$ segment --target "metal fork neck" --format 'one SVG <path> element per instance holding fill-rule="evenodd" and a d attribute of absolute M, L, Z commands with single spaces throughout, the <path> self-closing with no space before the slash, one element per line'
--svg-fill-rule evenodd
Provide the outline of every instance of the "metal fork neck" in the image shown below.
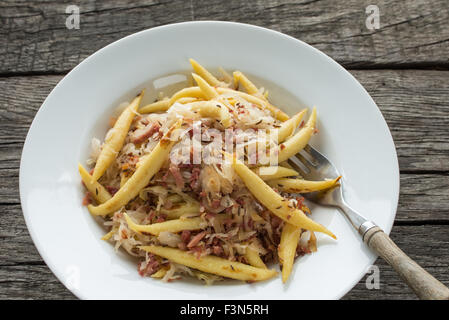
<path fill-rule="evenodd" d="M 371 229 L 375 227 L 377 227 L 377 225 L 373 222 L 369 220 L 368 220 L 361 224 L 358 230 L 359 234 L 361 235 L 363 240 L 365 240 L 364 238 L 367 232 Z"/>
<path fill-rule="evenodd" d="M 375 223 L 367 219 L 358 213 L 347 204 L 346 203 L 342 198 L 340 202 L 338 205 L 343 212 L 344 214 L 354 227 L 359 233 L 363 237 L 366 233 L 366 232 L 372 228 L 377 226 Z"/>

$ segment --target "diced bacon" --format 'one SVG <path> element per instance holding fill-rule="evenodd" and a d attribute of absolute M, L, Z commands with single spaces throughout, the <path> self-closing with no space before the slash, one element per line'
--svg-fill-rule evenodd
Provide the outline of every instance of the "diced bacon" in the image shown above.
<path fill-rule="evenodd" d="M 190 171 L 193 167 L 193 164 L 187 163 L 180 163 L 179 166 L 180 168 L 185 169 L 190 169 Z"/>
<path fill-rule="evenodd" d="M 222 247 L 221 247 L 217 245 L 213 247 L 213 251 L 214 255 L 221 256 L 223 254 L 223 250 Z"/>
<path fill-rule="evenodd" d="M 249 230 L 252 230 L 254 226 L 254 220 L 250 218 L 249 218 L 247 222 L 247 227 L 248 225 Z"/>
<path fill-rule="evenodd" d="M 219 199 L 214 199 L 213 201 L 212 199 L 211 207 L 215 209 L 219 208 L 220 206 L 221 200 Z"/>
<path fill-rule="evenodd" d="M 152 210 L 149 215 L 148 218 L 150 222 L 152 221 L 156 214 L 156 211 Z"/>
<path fill-rule="evenodd" d="M 201 247 L 192 247 L 190 251 L 194 253 L 197 259 L 199 259 L 200 258 L 203 251 L 203 248 Z"/>
<path fill-rule="evenodd" d="M 199 181 L 199 177 L 201 172 L 201 169 L 197 167 L 196 167 L 192 169 L 192 173 L 190 179 L 190 185 L 193 190 L 196 190 L 200 185 Z"/>
<path fill-rule="evenodd" d="M 138 267 L 138 271 L 141 276 L 151 275 L 153 274 L 160 269 L 160 264 L 158 260 L 156 259 L 154 255 L 150 255 L 149 258 L 149 260 L 146 266 L 142 270 L 142 263 L 140 263 Z"/>
<path fill-rule="evenodd" d="M 105 186 L 106 190 L 113 196 L 114 194 L 118 192 L 118 188 L 117 188 L 110 186 Z"/>
<path fill-rule="evenodd" d="M 305 203 L 303 203 L 305 199 L 303 198 L 305 197 L 296 197 L 297 203 L 297 208 L 300 208 L 301 209 L 304 204 Z"/>
<path fill-rule="evenodd" d="M 271 224 L 273 228 L 277 228 L 282 222 L 283 221 L 279 218 L 275 216 L 273 216 L 271 220 Z"/>
<path fill-rule="evenodd" d="M 191 232 L 188 230 L 183 230 L 181 234 L 181 239 L 185 244 L 189 243 L 191 235 Z"/>
<path fill-rule="evenodd" d="M 141 270 L 142 262 L 139 262 L 138 265 L 138 271 L 139 275 L 143 277 L 144 275 L 144 273 L 142 269 Z"/>
<path fill-rule="evenodd" d="M 210 220 L 216 217 L 217 215 L 214 213 L 208 213 L 204 216 L 209 220 Z"/>
<path fill-rule="evenodd" d="M 172 163 L 169 168 L 170 173 L 172 174 L 175 180 L 176 186 L 181 189 L 184 187 L 184 180 L 181 174 L 179 167 L 175 165 Z"/>
<path fill-rule="evenodd" d="M 164 203 L 164 208 L 167 209 L 171 209 L 173 206 L 173 202 L 169 200 L 166 200 Z"/>
<path fill-rule="evenodd" d="M 224 220 L 223 225 L 224 223 L 225 228 L 229 230 L 230 229 L 231 229 L 234 224 L 234 223 L 233 219 L 227 218 L 229 219 Z"/>
<path fill-rule="evenodd" d="M 110 128 L 114 127 L 115 123 L 116 123 L 117 119 L 116 117 L 110 117 L 109 120 L 109 126 Z"/>
<path fill-rule="evenodd" d="M 195 247 L 204 237 L 207 233 L 206 231 L 202 231 L 193 237 L 187 245 L 187 246 L 189 249 Z"/>
<path fill-rule="evenodd" d="M 139 157 L 135 155 L 132 155 L 128 157 L 128 163 L 133 166 L 135 166 L 139 161 Z"/>
<path fill-rule="evenodd" d="M 144 128 L 136 130 L 132 135 L 131 138 L 131 142 L 136 143 L 141 143 L 148 139 L 149 138 L 155 133 L 159 131 L 160 127 L 159 123 L 157 122 L 153 122 L 153 123 L 148 125 Z"/>
<path fill-rule="evenodd" d="M 236 201 L 239 205 L 243 206 L 245 203 L 243 198 L 237 198 Z"/>
<path fill-rule="evenodd" d="M 156 223 L 160 223 L 166 221 L 167 217 L 167 215 L 165 214 L 159 214 L 156 220 Z"/>
<path fill-rule="evenodd" d="M 170 173 L 170 172 L 168 169 L 162 177 L 162 182 L 165 182 L 167 180 L 168 176 Z"/>
<path fill-rule="evenodd" d="M 82 205 L 85 206 L 86 206 L 92 203 L 93 201 L 92 197 L 90 193 L 91 192 L 86 192 L 86 193 L 82 201 Z"/>

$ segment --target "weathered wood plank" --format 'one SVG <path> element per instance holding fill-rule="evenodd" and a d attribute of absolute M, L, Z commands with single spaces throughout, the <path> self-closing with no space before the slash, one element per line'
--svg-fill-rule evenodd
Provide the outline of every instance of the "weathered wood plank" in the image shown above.
<path fill-rule="evenodd" d="M 171 1 L 130 1 L 126 0 L 96 1 L 82 0 L 75 2 L 80 8 L 80 29 L 66 29 L 65 22 L 67 15 L 64 9 L 74 1 L 60 1 L 53 0 L 37 3 L 10 1 L 0 1 L 0 73 L 47 72 L 66 72 L 92 53 L 110 43 L 127 35 L 149 28 L 165 24 L 193 20 L 223 20 L 250 23 L 280 31 L 307 42 L 323 51 L 347 67 L 368 68 L 384 66 L 433 66 L 448 67 L 449 29 L 446 24 L 449 17 L 449 3 L 445 0 L 433 0 L 425 1 L 415 0 L 403 1 L 385 0 L 375 1 L 380 11 L 380 30 L 369 31 L 365 25 L 367 6 L 374 3 L 369 0 L 355 0 L 335 1 L 331 0 L 313 1 L 260 0 L 254 1 L 202 1 L 198 0 L 186 1 L 177 0 Z"/>
<path fill-rule="evenodd" d="M 351 73 L 362 83 L 376 101 L 389 125 L 397 148 L 401 171 L 449 171 L 449 105 L 449 71 L 391 70 L 358 70 Z M 38 76 L 34 77 L 16 77 L 0 78 L 0 155 L 9 157 L 7 149 L 15 144 L 23 142 L 29 126 L 37 110 L 45 98 L 62 76 Z"/>
<path fill-rule="evenodd" d="M 397 147 L 401 169 L 412 172 L 416 170 L 438 171 L 449 170 L 449 89 L 448 71 L 395 71 L 353 71 L 353 73 L 369 91 L 377 102 L 390 126 Z M 38 76 L 36 77 L 20 77 L 0 78 L 0 160 L 0 178 L 3 182 L 0 186 L 0 203 L 19 203 L 18 186 L 18 175 L 22 144 L 35 113 L 46 96 L 62 77 L 60 76 Z M 401 221 L 448 220 L 449 200 L 449 178 L 446 173 L 420 175 L 408 174 L 401 175 L 401 195 L 397 219 Z"/>
<path fill-rule="evenodd" d="M 430 222 L 435 223 L 449 221 L 449 174 L 401 174 L 400 180 L 401 180 L 400 198 L 396 217 L 396 221 L 402 223 Z M 20 201 L 18 189 L 18 176 L 19 172 L 18 165 L 19 159 L 17 158 L 17 166 L 13 169 L 0 169 L 0 180 L 4 180 L 0 186 L 0 204 L 19 205 Z M 21 208 L 12 206 L 10 210 L 14 210 L 13 216 L 22 215 Z M 19 157 L 20 153 L 15 153 Z M 4 210 L 2 206 L 0 210 Z"/>
<path fill-rule="evenodd" d="M 362 84 L 374 99 L 381 110 L 388 124 L 396 145 L 401 170 L 410 171 L 410 170 L 449 171 L 449 77 L 446 72 L 409 70 L 386 70 L 371 72 L 361 71 L 350 71 Z"/>
<path fill-rule="evenodd" d="M 37 264 L 43 264 L 42 259 L 34 245 L 28 232 L 20 205 L 0 205 L 0 213 L 1 217 L 0 228 L 0 238 L 2 239 L 2 243 L 0 253 L 0 265 L 3 266 L 28 265 Z"/>
<path fill-rule="evenodd" d="M 400 179 L 400 196 L 397 214 L 395 221 L 402 223 L 422 221 L 435 222 L 449 221 L 449 174 L 443 174 L 439 175 L 433 174 L 401 174 Z"/>
<path fill-rule="evenodd" d="M 321 50 L 345 66 L 361 68 L 385 66 L 438 65 L 447 65 L 449 61 L 446 54 L 449 43 L 449 31 L 445 23 L 449 15 L 449 3 L 445 1 L 395 1 L 386 0 L 373 2 L 369 0 L 321 1 L 289 1 L 263 0 L 247 2 L 235 0 L 231 1 L 214 0 L 213 3 L 198 1 L 194 7 L 194 17 L 198 20 L 228 20 L 255 24 L 283 32 L 308 43 Z M 368 16 L 365 12 L 367 5 L 378 5 L 380 16 L 380 29 L 373 31 L 368 30 L 365 23 Z"/>
<path fill-rule="evenodd" d="M 39 257 L 30 239 L 25 242 L 26 234 L 11 237 L 7 242 L 11 245 L 6 247 L 7 251 L 1 258 L 3 262 L 4 255 L 9 255 L 16 258 L 0 265 L 0 299 L 70 299 L 74 297 L 55 277 L 41 260 L 35 260 Z M 394 241 L 416 261 L 445 284 L 449 286 L 449 275 L 447 271 L 449 267 L 449 251 L 445 249 L 449 244 L 449 226 L 445 225 L 438 226 L 425 225 L 421 226 L 395 226 L 391 234 Z M 349 299 L 416 299 L 411 291 L 398 277 L 392 268 L 384 263 L 381 259 L 376 262 L 380 271 L 380 290 L 368 290 L 365 285 L 366 277 L 359 282 L 344 298 Z M 28 261 L 27 256 L 31 257 Z M 4 235 L 2 231 L 2 239 Z"/>
<path fill-rule="evenodd" d="M 353 73 L 369 91 L 380 107 L 392 131 L 397 146 L 401 168 L 407 172 L 401 175 L 401 192 L 397 223 L 439 223 L 448 221 L 448 211 L 449 177 L 447 173 L 448 169 L 447 133 L 449 82 L 446 71 L 403 71 L 353 71 Z M 56 279 L 43 263 L 30 239 L 24 223 L 18 196 L 18 171 L 22 144 L 29 126 L 38 108 L 50 91 L 62 77 L 58 76 L 39 76 L 35 77 L 16 77 L 0 78 L 0 188 L 0 238 L 2 238 L 2 249 L 0 253 L 0 298 L 40 298 L 53 299 L 74 297 Z M 447 252 L 440 253 L 447 245 L 448 226 L 444 224 L 439 226 L 398 226 L 393 229 L 393 239 L 417 260 L 442 281 L 447 283 Z M 367 290 L 362 280 L 346 298 L 413 298 L 414 296 L 396 276 L 391 268 L 379 262 L 381 274 L 381 290 Z M 437 171 L 432 174 L 418 174 L 422 171 Z"/>
<path fill-rule="evenodd" d="M 404 68 L 416 67 L 449 68 L 449 30 L 446 25 L 449 15 L 449 2 L 442 0 L 421 1 L 417 0 L 402 1 L 382 0 L 375 3 L 379 6 L 381 29 L 370 32 L 365 26 L 365 7 L 373 2 L 368 0 L 312 1 L 259 0 L 248 2 L 235 0 L 227 1 L 145 1 L 112 0 L 105 2 L 82 0 L 77 2 L 81 10 L 81 30 L 68 30 L 65 26 L 65 9 L 72 1 L 21 2 L 0 0 L 0 75 L 40 73 L 65 73 L 93 52 L 117 39 L 141 30 L 168 23 L 192 20 L 223 20 L 253 23 L 289 34 L 317 47 L 347 67 L 360 68 L 378 68 L 385 67 Z M 396 70 L 360 71 L 351 72 L 365 86 L 379 106 L 392 132 L 397 148 L 401 170 L 401 191 L 398 213 L 391 237 L 404 251 L 448 286 L 449 253 L 446 249 L 449 243 L 449 197 L 449 83 L 448 73 L 439 71 Z M 21 149 L 30 124 L 37 110 L 50 91 L 62 77 L 58 76 L 14 77 L 0 78 L 0 236 L 2 243 L 0 253 L 0 299 L 71 299 L 75 298 L 54 276 L 42 260 L 31 240 L 24 222 L 18 194 L 18 175 Z M 363 278 L 344 299 L 415 299 L 414 295 L 385 262 L 377 260 L 376 265 L 380 268 L 381 290 L 367 290 Z"/>
<path fill-rule="evenodd" d="M 21 299 L 31 299 L 35 300 L 39 299 L 56 300 L 77 299 L 53 274 L 45 264 L 40 265 L 27 265 L 5 266 L 0 266 L 0 299 L 7 299 L 12 300 Z"/>
<path fill-rule="evenodd" d="M 84 0 L 75 2 L 66 0 L 65 1 L 53 0 L 54 1 L 34 2 L 0 1 L 0 54 L 2 58 L 0 65 L 0 73 L 31 72 L 65 72 L 71 69 L 89 55 L 108 44 L 127 35 L 149 28 L 164 24 L 192 20 L 190 2 L 180 0 L 166 1 L 150 1 L 146 0 L 132 1 L 125 0 L 99 1 Z M 80 7 L 80 29 L 68 29 L 66 25 L 66 19 L 69 15 L 65 13 L 67 6 L 75 4 Z"/>
<path fill-rule="evenodd" d="M 28 232 L 24 219 L 20 204 L 6 205 L 0 203 L 0 237 L 2 240 L 2 250 L 0 250 L 0 265 L 5 266 L 12 266 L 22 264 L 34 264 L 39 263 L 42 259 L 34 246 Z M 417 224 L 419 227 L 431 228 L 433 226 L 427 224 L 432 217 L 424 221 L 420 220 L 419 217 L 413 220 L 405 216 L 411 210 L 404 210 L 400 204 L 396 223 L 404 224 L 409 223 Z M 446 218 L 446 224 L 440 226 L 442 230 L 446 230 L 446 233 L 435 234 L 435 238 L 429 242 L 433 246 L 436 241 L 438 244 L 441 239 L 447 239 L 444 241 L 449 241 L 449 226 Z M 392 232 L 392 236 L 398 241 L 402 241 L 401 234 L 403 225 L 395 226 Z M 425 212 L 429 211 L 425 206 L 422 210 Z M 409 244 L 405 241 L 403 244 L 404 248 Z M 418 224 L 426 222 L 423 227 Z M 416 241 L 422 241 L 421 236 Z M 412 245 L 409 250 L 414 250 Z M 445 250 L 446 247 L 442 247 L 441 250 Z M 416 232 L 422 229 L 418 228 Z M 448 214 L 446 210 L 446 215 Z M 409 227 L 414 228 L 414 226 Z"/>
<path fill-rule="evenodd" d="M 395 226 L 392 231 L 391 237 L 400 248 L 414 260 L 444 284 L 449 286 L 449 276 L 448 272 L 449 264 L 449 252 L 446 247 L 449 243 L 449 225 L 432 226 L 428 225 L 426 226 Z M 380 271 L 380 290 L 373 289 L 369 291 L 366 287 L 366 275 L 343 299 L 417 299 L 415 295 L 399 277 L 392 268 L 379 258 L 376 263 Z"/>

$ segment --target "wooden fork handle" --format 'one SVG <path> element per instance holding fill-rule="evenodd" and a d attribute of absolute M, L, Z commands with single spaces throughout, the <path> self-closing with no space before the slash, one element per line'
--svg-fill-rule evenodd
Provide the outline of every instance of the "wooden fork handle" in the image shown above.
<path fill-rule="evenodd" d="M 416 294 L 420 299 L 433 300 L 449 300 L 449 288 L 436 279 L 405 254 L 390 238 L 383 230 L 376 226 L 377 227 L 370 228 L 363 236 L 363 241 L 390 265 L 392 266 L 401 277 Z"/>

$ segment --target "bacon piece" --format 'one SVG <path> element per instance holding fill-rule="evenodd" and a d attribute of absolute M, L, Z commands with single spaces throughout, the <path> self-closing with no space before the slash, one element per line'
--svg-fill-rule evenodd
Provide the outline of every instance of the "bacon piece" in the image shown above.
<path fill-rule="evenodd" d="M 220 206 L 221 200 L 219 199 L 213 199 L 211 205 L 212 208 L 215 209 L 219 208 Z"/>
<path fill-rule="evenodd" d="M 118 193 L 118 188 L 117 188 L 110 186 L 105 186 L 106 190 L 113 196 L 117 191 Z"/>
<path fill-rule="evenodd" d="M 190 251 L 190 252 L 194 253 L 197 259 L 200 259 L 201 255 L 203 252 L 203 248 L 201 247 L 193 247 Z"/>
<path fill-rule="evenodd" d="M 219 256 L 221 256 L 223 254 L 223 250 L 221 246 L 216 245 L 213 247 L 213 251 L 214 255 Z"/>
<path fill-rule="evenodd" d="M 117 120 L 117 117 L 110 117 L 109 120 L 109 126 L 110 128 L 114 127 L 115 124 Z"/>
<path fill-rule="evenodd" d="M 181 234 L 181 239 L 184 244 L 185 244 L 189 243 L 191 235 L 191 232 L 188 230 L 183 230 Z"/>
<path fill-rule="evenodd" d="M 205 217 L 209 220 L 214 219 L 217 215 L 218 214 L 212 213 L 206 213 Z"/>
<path fill-rule="evenodd" d="M 239 205 L 243 206 L 245 203 L 244 199 L 242 198 L 237 198 L 236 201 Z"/>
<path fill-rule="evenodd" d="M 184 180 L 181 174 L 179 167 L 175 165 L 172 163 L 169 168 L 170 173 L 172 174 L 175 180 L 176 186 L 181 189 L 184 187 Z"/>
<path fill-rule="evenodd" d="M 86 193 L 82 201 L 82 205 L 85 206 L 86 206 L 92 203 L 93 201 L 92 197 L 90 193 L 91 192 L 86 192 Z"/>
<path fill-rule="evenodd" d="M 193 237 L 187 245 L 188 248 L 190 249 L 196 246 L 202 239 L 207 233 L 206 231 L 202 231 Z"/>
<path fill-rule="evenodd" d="M 282 222 L 282 220 L 280 218 L 273 216 L 271 220 L 271 224 L 273 228 L 277 228 Z"/>
<path fill-rule="evenodd" d="M 223 225 L 224 225 L 226 230 L 228 230 L 232 228 L 234 224 L 234 220 L 230 218 L 227 219 L 223 221 Z"/>
<path fill-rule="evenodd" d="M 132 135 L 131 138 L 131 142 L 136 143 L 141 143 L 151 137 L 154 133 L 159 131 L 160 127 L 159 123 L 157 122 L 153 122 L 152 124 L 148 125 L 144 128 L 136 130 Z"/>
<path fill-rule="evenodd" d="M 164 208 L 167 209 L 171 209 L 173 206 L 174 205 L 172 201 L 168 200 L 167 199 L 164 203 Z"/>
<path fill-rule="evenodd" d="M 128 163 L 133 166 L 135 166 L 139 161 L 139 157 L 135 155 L 129 155 L 128 158 Z"/>
<path fill-rule="evenodd" d="M 156 224 L 157 223 L 165 222 L 167 218 L 167 215 L 165 214 L 159 214 L 156 220 Z"/>
<path fill-rule="evenodd" d="M 196 190 L 199 186 L 199 178 L 201 171 L 201 169 L 197 167 L 196 167 L 192 169 L 192 173 L 190 179 L 190 185 L 193 190 Z"/>
<path fill-rule="evenodd" d="M 139 275 L 144 276 L 153 274 L 161 268 L 159 267 L 161 267 L 159 262 L 154 255 L 150 254 L 149 259 L 147 265 L 142 270 L 142 263 L 139 263 L 138 268 Z"/>
<path fill-rule="evenodd" d="M 148 215 L 148 220 L 151 222 L 156 215 L 156 211 L 152 210 L 151 209 L 149 216 Z"/>

